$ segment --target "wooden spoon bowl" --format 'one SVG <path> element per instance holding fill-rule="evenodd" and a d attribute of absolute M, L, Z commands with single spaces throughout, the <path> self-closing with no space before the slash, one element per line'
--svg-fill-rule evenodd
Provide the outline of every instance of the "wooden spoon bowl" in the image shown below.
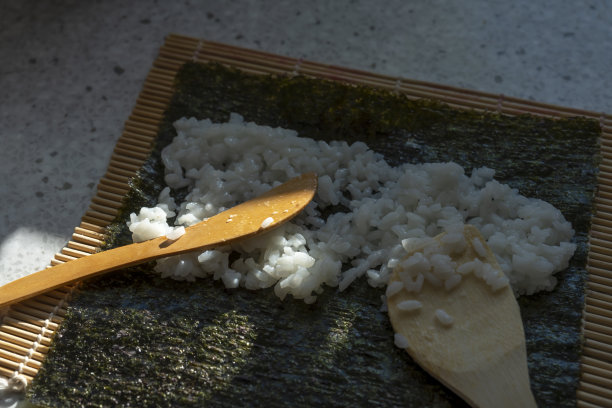
<path fill-rule="evenodd" d="M 449 291 L 425 281 L 419 293 L 403 290 L 387 298 L 388 311 L 393 328 L 400 335 L 400 340 L 406 342 L 406 350 L 419 365 L 474 407 L 532 407 L 536 406 L 530 387 L 526 356 L 525 337 L 519 308 L 510 285 L 494 290 L 486 284 L 484 280 L 468 273 L 457 286 Z M 491 251 L 477 229 L 472 226 L 465 226 L 464 235 L 467 242 L 466 249 L 452 258 L 458 267 L 477 258 L 493 266 L 499 273 L 503 273 Z M 400 309 L 398 305 L 407 300 L 415 300 L 421 303 L 421 308 L 409 311 Z M 442 323 L 435 313 L 442 310 L 453 319 L 452 324 Z M 400 282 L 399 267 L 394 270 L 389 283 Z M 479 239 L 483 245 L 478 253 L 472 243 L 472 239 Z M 439 243 L 444 233 L 434 240 Z M 424 249 L 416 247 L 413 253 Z M 483 247 L 487 256 L 482 256 Z"/>

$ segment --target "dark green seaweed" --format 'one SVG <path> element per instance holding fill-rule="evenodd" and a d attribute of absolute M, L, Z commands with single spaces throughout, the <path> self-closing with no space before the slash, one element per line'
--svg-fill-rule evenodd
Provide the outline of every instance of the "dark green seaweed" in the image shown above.
<path fill-rule="evenodd" d="M 393 332 L 386 314 L 380 311 L 382 292 L 360 281 L 341 294 L 329 287 L 313 306 L 289 298 L 282 302 L 269 291 L 226 290 L 221 283 L 203 279 L 193 283 L 160 279 L 148 265 L 120 271 L 88 283 L 71 305 L 46 361 L 26 395 L 33 405 L 42 407 L 101 406 L 254 406 L 334 406 L 338 407 L 375 406 L 466 406 L 462 401 L 417 366 L 406 353 L 393 346 Z M 528 115 L 512 116 L 459 110 L 435 101 L 409 99 L 404 96 L 367 87 L 298 76 L 293 77 L 255 76 L 214 64 L 187 63 L 176 77 L 176 91 L 159 132 L 156 150 L 132 185 L 132 190 L 107 242 L 108 248 L 130 242 L 124 226 L 130 210 L 152 203 L 163 186 L 159 152 L 174 136 L 172 122 L 185 115 L 225 122 L 233 111 L 258 124 L 296 129 L 304 137 L 325 140 L 363 141 L 393 164 L 445 161 L 455 161 L 468 171 L 484 165 L 496 169 L 496 178 L 528 196 L 544 199 L 559 208 L 575 227 L 578 249 L 568 269 L 558 274 L 559 283 L 553 291 L 519 298 L 527 338 L 528 360 L 533 391 L 540 406 L 575 406 L 581 345 L 580 320 L 583 306 L 586 255 L 596 178 L 599 124 L 586 118 L 548 119 Z"/>

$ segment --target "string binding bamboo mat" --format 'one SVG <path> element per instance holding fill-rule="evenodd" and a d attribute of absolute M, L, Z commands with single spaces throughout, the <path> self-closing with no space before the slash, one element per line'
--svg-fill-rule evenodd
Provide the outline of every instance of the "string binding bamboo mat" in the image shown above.
<path fill-rule="evenodd" d="M 612 116 L 593 112 L 556 106 L 425 82 L 392 77 L 281 56 L 178 35 L 168 35 L 147 77 L 133 110 L 115 147 L 106 173 L 99 182 L 96 194 L 68 244 L 51 261 L 50 267 L 98 251 L 103 243 L 106 226 L 110 224 L 119 211 L 122 199 L 128 190 L 128 180 L 135 175 L 148 156 L 167 105 L 172 97 L 174 75 L 185 61 L 209 62 L 214 61 L 257 74 L 303 75 L 372 86 L 403 94 L 412 99 L 425 98 L 436 99 L 457 108 L 497 112 L 509 115 L 530 114 L 554 118 L 574 116 L 581 116 L 598 120 L 602 129 L 601 148 L 601 161 L 587 264 L 588 276 L 583 317 L 584 346 L 581 361 L 581 378 L 577 396 L 579 407 L 612 407 Z M 47 355 L 54 334 L 63 320 L 70 297 L 78 289 L 76 285 L 66 287 L 11 306 L 0 314 L 0 377 L 6 379 L 12 387 L 23 389 L 32 381 Z"/>

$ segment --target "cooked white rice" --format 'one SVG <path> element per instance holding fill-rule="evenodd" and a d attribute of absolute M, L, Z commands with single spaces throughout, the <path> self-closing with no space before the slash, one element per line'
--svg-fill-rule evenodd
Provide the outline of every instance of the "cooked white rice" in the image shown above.
<path fill-rule="evenodd" d="M 398 310 L 405 311 L 415 311 L 421 309 L 423 305 L 420 301 L 416 300 L 404 300 L 406 301 L 398 302 L 396 306 Z"/>
<path fill-rule="evenodd" d="M 407 348 L 409 345 L 409 343 L 406 337 L 399 333 L 395 333 L 394 336 L 394 343 L 396 347 L 403 349 Z"/>
<path fill-rule="evenodd" d="M 403 282 L 399 281 L 393 281 L 388 284 L 386 290 L 385 294 L 386 298 L 389 298 L 398 293 L 403 289 L 404 289 L 404 285 Z"/>
<path fill-rule="evenodd" d="M 274 222 L 274 218 L 272 217 L 267 217 L 267 218 L 263 220 L 260 226 L 261 229 L 263 229 L 267 228 L 273 224 Z"/>
<path fill-rule="evenodd" d="M 450 315 L 443 309 L 437 309 L 434 314 L 437 321 L 442 325 L 448 327 L 452 326 L 454 322 L 454 318 Z"/>
<path fill-rule="evenodd" d="M 471 244 L 476 256 L 471 260 L 458 264 L 453 260 L 452 255 L 457 254 L 463 255 L 468 243 L 463 232 L 453 227 L 443 234 L 439 241 L 427 237 L 420 240 L 414 239 L 411 243 L 410 247 L 418 252 L 411 252 L 401 261 L 393 259 L 392 265 L 397 265 L 399 281 L 390 283 L 387 287 L 387 298 L 391 287 L 399 286 L 395 283 L 400 283 L 401 287 L 392 293 L 395 294 L 403 289 L 409 292 L 420 292 L 424 280 L 436 287 L 444 287 L 447 291 L 451 291 L 460 284 L 465 276 L 471 273 L 485 282 L 493 291 L 497 291 L 509 285 L 509 279 L 503 272 L 488 262 L 489 253 L 479 238 L 472 238 Z M 479 258 L 483 258 L 484 262 Z"/>
<path fill-rule="evenodd" d="M 257 289 L 272 287 L 281 300 L 288 294 L 312 304 L 325 285 L 345 290 L 356 278 L 364 277 L 374 288 L 386 285 L 392 268 L 423 239 L 447 230 L 447 240 L 452 244 L 459 227 L 468 222 L 479 228 L 517 294 L 528 294 L 553 288 L 556 282 L 554 273 L 566 268 L 575 248 L 572 227 L 558 210 L 546 202 L 522 196 L 515 190 L 496 181 L 492 169 L 480 168 L 467 175 L 462 167 L 454 163 L 432 163 L 392 167 L 363 143 L 325 142 L 297 136 L 295 131 L 246 123 L 239 115 L 232 115 L 228 123 L 216 124 L 208 120 L 182 119 L 174 123 L 178 135 L 162 152 L 166 184 L 173 189 L 188 187 L 189 193 L 183 203 L 175 204 L 167 187 L 160 195 L 157 207 L 132 214 L 129 226 L 135 242 L 170 233 L 178 226 L 188 226 L 263 193 L 275 185 L 306 172 L 316 172 L 319 177 L 319 189 L 314 201 L 293 221 L 260 236 L 235 245 L 158 261 L 156 268 L 163 276 L 187 280 L 209 276 L 222 281 L 227 287 Z M 447 258 L 435 259 L 437 271 L 443 275 L 453 269 Z M 423 282 L 414 280 L 405 289 L 418 291 Z M 435 275 L 423 277 L 433 283 L 444 284 Z M 230 264 L 229 254 L 236 250 L 241 256 Z M 165 221 L 176 213 L 176 225 L 170 226 Z M 325 217 L 322 212 L 344 208 Z"/>

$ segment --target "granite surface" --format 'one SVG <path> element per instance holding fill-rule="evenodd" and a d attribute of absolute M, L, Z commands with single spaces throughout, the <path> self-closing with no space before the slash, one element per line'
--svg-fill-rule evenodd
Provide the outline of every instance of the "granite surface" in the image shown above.
<path fill-rule="evenodd" d="M 33 0 L 12 1 L 0 0 L 0 163 L 2 208 L 0 227 L 0 284 L 43 268 L 64 245 L 86 209 L 139 92 L 144 79 L 167 33 L 177 33 L 284 55 L 390 75 L 445 84 L 599 112 L 612 113 L 612 23 L 612 5 L 603 1 L 502 1 L 468 0 L 460 2 L 391 0 L 384 2 L 338 0 L 290 1 L 277 0 L 197 1 L 94 1 L 60 0 L 41 2 Z M 8 395 L 4 405 L 12 405 L 12 396 Z"/>

